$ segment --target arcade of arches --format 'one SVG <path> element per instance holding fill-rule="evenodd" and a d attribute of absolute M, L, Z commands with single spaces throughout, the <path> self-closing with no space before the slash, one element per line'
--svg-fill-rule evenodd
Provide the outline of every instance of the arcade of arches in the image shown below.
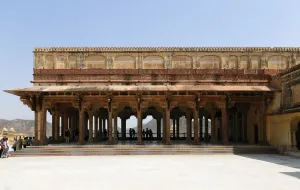
<path fill-rule="evenodd" d="M 265 133 L 263 114 L 264 105 L 259 96 L 247 97 L 255 102 L 251 104 L 240 98 L 232 96 L 230 97 L 236 101 L 230 104 L 228 99 L 225 94 L 215 95 L 211 96 L 207 95 L 178 95 L 178 92 L 162 94 L 158 93 L 154 93 L 150 96 L 145 93 L 136 96 L 126 95 L 94 96 L 82 94 L 78 101 L 76 97 L 65 97 L 63 101 L 61 96 L 48 96 L 42 101 L 42 105 L 36 105 L 36 123 L 42 123 L 40 127 L 35 129 L 38 135 L 36 140 L 40 144 L 45 144 L 46 131 L 45 129 L 47 117 L 47 110 L 52 114 L 52 138 L 53 142 L 64 142 L 64 132 L 69 128 L 71 135 L 71 140 L 76 141 L 80 144 L 85 144 L 85 142 L 90 142 L 94 143 L 106 140 L 108 144 L 113 144 L 118 141 L 135 139 L 137 144 L 143 144 L 144 137 L 142 120 L 151 115 L 156 121 L 157 126 L 156 131 L 153 135 L 153 139 L 160 141 L 164 144 L 172 144 L 172 140 L 183 140 L 187 143 L 194 144 L 198 144 L 202 142 L 209 143 L 250 143 L 252 144 L 265 143 L 266 138 Z M 126 121 L 132 116 L 137 117 L 137 133 L 136 138 L 130 138 L 126 128 Z M 185 126 L 184 130 L 180 132 L 181 124 Z M 120 123 L 117 122 L 120 117 Z M 39 99 L 34 96 L 34 99 Z"/>

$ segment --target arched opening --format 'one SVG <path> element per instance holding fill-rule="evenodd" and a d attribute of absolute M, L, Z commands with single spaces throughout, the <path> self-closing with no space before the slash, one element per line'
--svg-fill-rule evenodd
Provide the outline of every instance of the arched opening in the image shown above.
<path fill-rule="evenodd" d="M 181 130 L 183 133 L 183 128 L 187 129 L 186 128 L 185 126 L 182 122 L 184 121 L 182 117 L 185 116 L 185 112 L 178 107 L 173 107 L 175 108 L 171 109 L 170 116 L 171 120 L 170 125 L 170 138 L 173 140 L 180 140 L 183 135 L 182 133 L 181 135 Z"/>
<path fill-rule="evenodd" d="M 142 115 L 143 120 L 142 121 L 142 137 L 146 144 L 154 140 L 159 141 L 157 140 L 162 140 L 162 113 L 160 112 L 158 107 L 151 105 L 148 109 L 143 112 Z"/>
<path fill-rule="evenodd" d="M 142 126 L 142 134 L 143 140 L 149 141 L 154 139 L 157 134 L 158 130 L 157 129 L 157 122 L 153 117 L 152 115 L 147 115 L 144 119 L 143 117 Z"/>
<path fill-rule="evenodd" d="M 292 148 L 298 148 L 296 149 L 300 150 L 300 118 L 298 117 L 294 118 L 293 118 L 290 123 L 290 144 Z"/>
<path fill-rule="evenodd" d="M 137 136 L 137 129 L 138 131 L 137 122 L 137 117 L 135 115 L 131 115 L 127 120 L 126 118 L 126 139 L 132 140 L 136 140 Z"/>
<path fill-rule="evenodd" d="M 131 107 L 127 106 L 126 106 L 118 113 L 118 117 L 119 115 L 121 121 L 121 125 L 120 132 L 121 132 L 119 136 L 120 140 L 126 140 L 130 139 L 130 135 L 129 130 L 132 130 L 130 129 L 134 128 L 137 135 L 137 119 L 136 114 Z"/>

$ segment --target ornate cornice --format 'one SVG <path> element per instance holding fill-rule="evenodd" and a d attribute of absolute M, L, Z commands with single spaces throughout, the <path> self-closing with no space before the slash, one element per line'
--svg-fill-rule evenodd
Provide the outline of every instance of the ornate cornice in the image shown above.
<path fill-rule="evenodd" d="M 38 48 L 34 48 L 34 52 L 300 52 L 300 47 L 36 47 Z"/>

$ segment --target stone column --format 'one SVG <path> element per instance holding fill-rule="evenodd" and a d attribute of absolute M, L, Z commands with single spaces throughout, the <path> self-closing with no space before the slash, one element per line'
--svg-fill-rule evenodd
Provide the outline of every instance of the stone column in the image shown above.
<path fill-rule="evenodd" d="M 70 127 L 69 125 L 70 129 L 70 143 L 73 139 L 74 129 L 75 122 L 74 121 L 74 114 L 71 114 L 73 115 L 69 117 Z"/>
<path fill-rule="evenodd" d="M 165 113 L 161 114 L 163 115 L 163 137 L 162 141 L 165 145 L 166 140 L 165 142 L 166 138 L 166 118 Z"/>
<path fill-rule="evenodd" d="M 203 133 L 203 116 L 200 115 L 199 122 L 200 127 L 199 128 L 200 132 L 199 130 L 199 140 L 202 141 Z"/>
<path fill-rule="evenodd" d="M 205 137 L 205 142 L 208 142 L 208 117 L 205 117 L 205 134 L 204 139 Z"/>
<path fill-rule="evenodd" d="M 138 105 L 137 112 L 137 127 L 138 125 L 137 133 L 138 137 L 137 139 L 137 143 L 138 145 L 142 145 L 143 144 L 142 135 L 142 114 L 141 109 Z"/>
<path fill-rule="evenodd" d="M 94 121 L 95 135 L 95 142 L 97 142 L 99 138 L 99 133 L 98 135 L 99 131 L 98 120 L 99 119 L 97 114 L 95 114 L 94 117 Z"/>
<path fill-rule="evenodd" d="M 42 137 L 42 131 L 41 131 L 43 127 L 43 109 L 37 109 L 35 112 L 35 145 L 37 146 L 42 145 L 41 141 Z"/>
<path fill-rule="evenodd" d="M 198 111 L 195 107 L 193 111 L 194 123 L 194 145 L 198 145 L 199 143 L 198 128 Z"/>
<path fill-rule="evenodd" d="M 103 128 L 103 133 L 105 131 L 106 127 L 106 118 L 105 118 L 101 121 L 103 121 L 103 126 L 102 124 Z M 105 137 L 104 137 L 105 139 L 107 138 Z"/>
<path fill-rule="evenodd" d="M 173 136 L 173 141 L 175 139 L 175 135 L 176 125 L 176 120 L 173 118 L 172 122 L 173 126 L 173 132 L 172 130 Z"/>
<path fill-rule="evenodd" d="M 43 140 L 42 144 L 45 145 L 47 144 L 47 138 L 46 134 L 47 126 L 47 110 L 48 109 L 44 108 L 43 115 L 43 121 L 42 136 L 42 142 Z"/>
<path fill-rule="evenodd" d="M 46 142 L 46 138 L 45 140 L 46 128 L 45 130 L 46 124 L 46 109 L 44 107 L 40 107 L 38 104 L 35 113 L 35 145 L 39 146 L 40 145 L 44 145 Z"/>
<path fill-rule="evenodd" d="M 180 126 L 179 121 L 180 123 L 180 118 L 179 118 L 177 119 L 176 120 L 176 134 L 177 132 L 176 136 L 177 134 L 177 138 L 178 140 L 180 138 L 179 134 L 180 136 L 180 131 L 179 130 Z"/>
<path fill-rule="evenodd" d="M 112 109 L 108 109 L 108 121 L 107 119 L 108 125 L 107 129 L 108 137 L 108 144 L 113 144 L 112 131 Z"/>
<path fill-rule="evenodd" d="M 102 128 L 103 120 L 102 122 L 103 119 L 99 117 L 99 141 L 102 141 L 103 139 L 103 130 L 102 132 L 103 126 Z"/>
<path fill-rule="evenodd" d="M 56 111 L 54 118 L 55 116 L 55 122 L 54 120 L 55 124 L 55 132 L 53 136 L 54 141 L 58 141 L 59 139 L 58 140 L 59 134 L 59 121 L 60 115 L 59 111 Z"/>
<path fill-rule="evenodd" d="M 166 145 L 170 145 L 171 144 L 170 139 L 170 109 L 168 108 L 166 108 L 165 113 L 166 120 L 165 124 L 166 122 L 165 134 L 166 132 L 165 136 L 166 138 L 165 143 Z"/>
<path fill-rule="evenodd" d="M 65 141 L 65 132 L 68 128 L 68 115 L 65 113 L 64 112 L 63 119 L 63 127 L 62 136 Z"/>
<path fill-rule="evenodd" d="M 55 140 L 56 126 L 55 128 L 56 122 L 55 123 L 56 116 L 57 114 L 55 110 L 52 110 L 52 144 Z"/>
<path fill-rule="evenodd" d="M 114 140 L 117 141 L 118 139 L 118 134 L 117 121 L 117 113 L 115 113 L 114 118 Z"/>
<path fill-rule="evenodd" d="M 261 115 L 261 137 L 262 135 L 261 140 L 261 144 L 267 144 L 267 138 L 266 133 L 267 135 L 266 130 L 266 118 L 265 109 L 263 109 L 263 113 Z"/>
<path fill-rule="evenodd" d="M 88 112 L 89 120 L 89 137 L 88 142 L 93 142 L 93 115 L 92 111 L 90 111 Z"/>
<path fill-rule="evenodd" d="M 216 135 L 216 129 L 215 118 L 216 117 L 212 116 L 211 121 L 211 142 L 214 142 L 212 143 L 216 142 L 216 138 L 217 140 Z"/>
<path fill-rule="evenodd" d="M 83 109 L 80 109 L 79 112 L 79 127 L 78 125 L 79 130 L 79 134 L 78 143 L 79 145 L 83 145 L 84 144 L 85 128 L 85 124 L 84 126 L 85 120 L 85 113 Z"/>
<path fill-rule="evenodd" d="M 188 112 L 186 114 L 186 121 L 187 131 L 186 129 L 187 133 L 187 136 L 186 141 L 189 143 L 191 140 L 191 114 L 192 113 Z"/>
<path fill-rule="evenodd" d="M 222 139 L 224 144 L 228 144 L 228 125 L 227 114 L 227 110 L 225 106 L 221 108 L 222 116 Z"/>
<path fill-rule="evenodd" d="M 161 121 L 162 117 L 161 119 L 160 117 L 156 119 L 157 121 L 157 139 L 161 139 Z"/>
<path fill-rule="evenodd" d="M 122 139 L 125 140 L 126 140 L 126 119 L 125 118 L 121 118 L 121 127 Z"/>

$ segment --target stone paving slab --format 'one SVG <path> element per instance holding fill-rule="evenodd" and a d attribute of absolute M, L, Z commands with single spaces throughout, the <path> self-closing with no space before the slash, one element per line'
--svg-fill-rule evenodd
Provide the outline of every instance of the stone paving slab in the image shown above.
<path fill-rule="evenodd" d="M 2 173 L 0 190 L 28 190 L 41 189 L 46 190 L 61 189 L 66 190 L 83 189 L 133 190 L 137 189 L 141 190 L 166 189 L 178 190 L 201 189 L 219 189 L 242 190 L 293 189 L 299 189 L 300 185 L 300 159 L 285 156 L 275 155 L 245 155 L 241 156 L 233 155 L 183 155 L 139 156 L 136 155 L 132 156 L 115 156 L 63 157 L 22 157 L 3 159 L 0 160 L 0 166 Z"/>

